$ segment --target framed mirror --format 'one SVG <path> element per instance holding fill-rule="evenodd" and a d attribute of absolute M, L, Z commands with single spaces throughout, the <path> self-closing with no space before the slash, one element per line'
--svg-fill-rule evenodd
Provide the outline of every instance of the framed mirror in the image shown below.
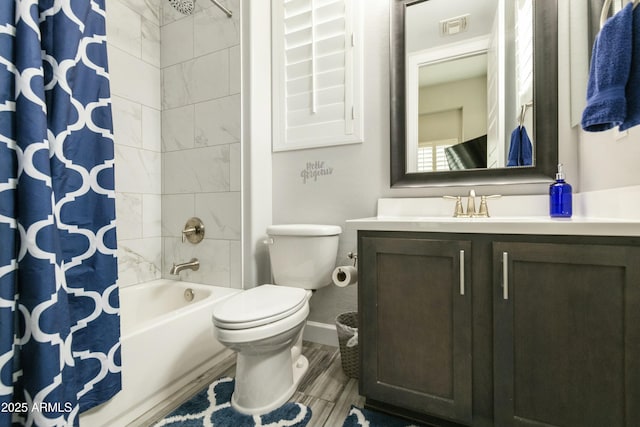
<path fill-rule="evenodd" d="M 391 0 L 390 64 L 391 96 L 391 187 L 406 187 L 549 182 L 553 178 L 558 160 L 558 85 L 557 0 Z"/>

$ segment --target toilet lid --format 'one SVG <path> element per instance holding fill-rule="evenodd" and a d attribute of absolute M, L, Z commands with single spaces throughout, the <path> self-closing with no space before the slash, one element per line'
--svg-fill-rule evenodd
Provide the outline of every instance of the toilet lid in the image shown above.
<path fill-rule="evenodd" d="M 213 321 L 216 326 L 227 329 L 246 329 L 277 321 L 288 316 L 303 307 L 307 300 L 305 289 L 280 286 L 266 284 L 236 294 L 224 300 L 215 306 L 213 310 Z"/>
<path fill-rule="evenodd" d="M 272 225 L 267 227 L 267 234 L 270 236 L 275 236 L 279 235 L 284 236 L 332 236 L 341 234 L 342 230 L 340 226 L 330 225 L 308 224 L 282 224 L 278 225 Z"/>

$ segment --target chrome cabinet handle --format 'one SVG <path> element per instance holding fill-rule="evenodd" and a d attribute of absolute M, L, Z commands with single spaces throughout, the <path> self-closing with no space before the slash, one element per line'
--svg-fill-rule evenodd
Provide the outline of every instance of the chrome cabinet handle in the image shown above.
<path fill-rule="evenodd" d="M 503 297 L 504 301 L 509 299 L 508 284 L 508 254 L 507 252 L 503 252 Z"/>
<path fill-rule="evenodd" d="M 460 295 L 464 296 L 465 294 L 465 252 L 464 250 L 460 250 L 460 267 L 459 265 L 460 273 Z"/>

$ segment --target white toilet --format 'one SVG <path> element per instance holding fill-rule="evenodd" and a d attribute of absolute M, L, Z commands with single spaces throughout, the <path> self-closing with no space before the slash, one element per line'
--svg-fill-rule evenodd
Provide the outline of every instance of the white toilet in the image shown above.
<path fill-rule="evenodd" d="M 335 266 L 340 231 L 340 226 L 323 225 L 291 224 L 287 225 L 274 225 L 267 228 L 270 259 L 274 284 L 266 284 L 244 291 L 225 300 L 213 308 L 214 333 L 219 342 L 237 352 L 236 381 L 231 403 L 233 408 L 244 414 L 264 414 L 286 403 L 296 390 L 300 380 L 308 368 L 308 361 L 301 353 L 302 335 L 309 309 L 311 290 L 323 287 L 331 283 L 331 273 Z"/>

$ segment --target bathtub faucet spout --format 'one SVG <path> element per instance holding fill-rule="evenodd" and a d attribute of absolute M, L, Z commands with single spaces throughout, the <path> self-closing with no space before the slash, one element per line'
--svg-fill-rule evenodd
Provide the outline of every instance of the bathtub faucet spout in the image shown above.
<path fill-rule="evenodd" d="M 194 258 L 193 258 L 188 262 L 177 264 L 174 263 L 171 269 L 170 270 L 169 274 L 173 275 L 177 275 L 181 271 L 186 269 L 190 269 L 196 271 L 198 270 L 200 265 L 198 259 Z"/>

